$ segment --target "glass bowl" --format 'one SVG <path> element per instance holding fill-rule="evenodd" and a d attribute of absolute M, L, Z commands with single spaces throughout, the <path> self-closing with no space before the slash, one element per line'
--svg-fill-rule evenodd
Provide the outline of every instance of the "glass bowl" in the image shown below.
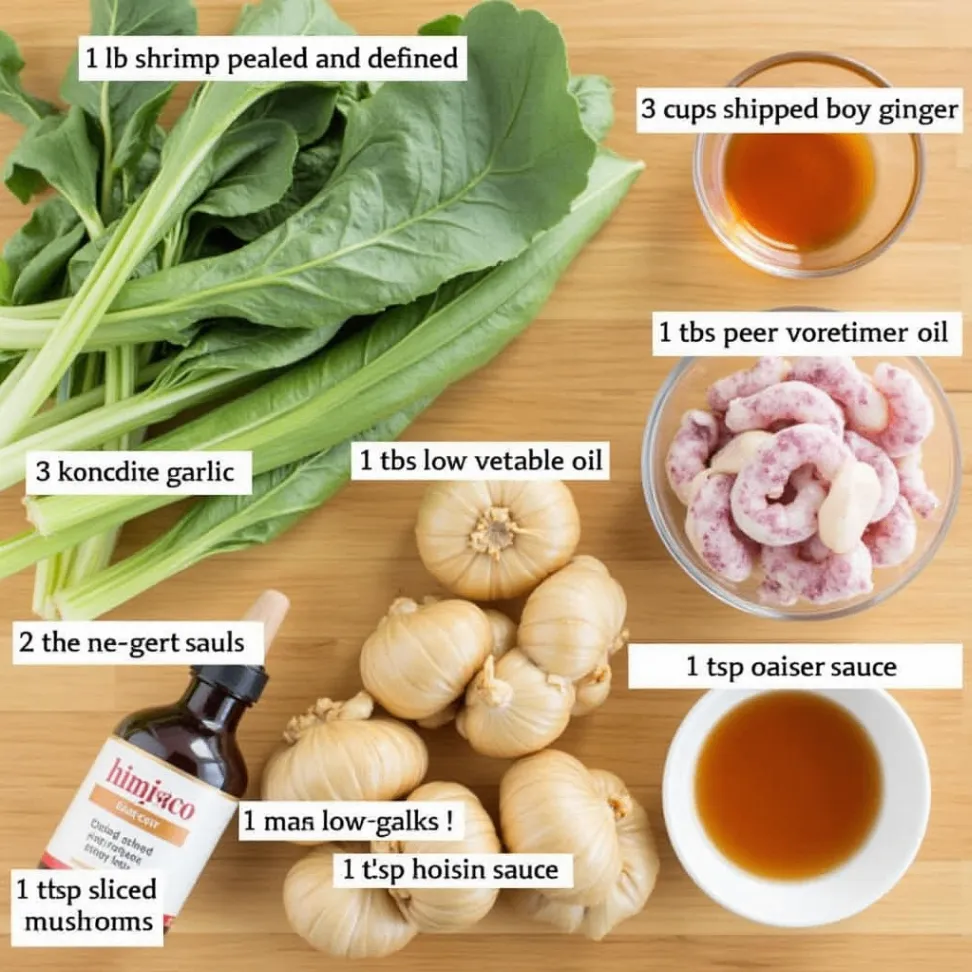
<path fill-rule="evenodd" d="M 703 134 L 698 137 L 694 152 L 693 173 L 696 196 L 706 220 L 721 242 L 740 259 L 763 272 L 794 279 L 830 276 L 856 269 L 879 256 L 901 235 L 919 203 L 924 177 L 925 159 L 922 137 L 916 134 L 890 133 L 866 135 L 874 162 L 874 183 L 870 203 L 859 222 L 846 235 L 819 249 L 797 251 L 758 234 L 731 208 L 722 184 L 725 153 L 732 134 Z M 793 52 L 773 56 L 751 66 L 729 82 L 728 87 L 891 87 L 890 82 L 862 63 L 840 55 L 821 52 Z"/>
<path fill-rule="evenodd" d="M 912 556 L 898 567 L 875 568 L 873 576 L 874 589 L 868 594 L 834 604 L 816 605 L 802 601 L 788 607 L 766 606 L 757 599 L 759 572 L 743 583 L 731 583 L 713 573 L 701 560 L 688 541 L 685 530 L 686 508 L 670 487 L 665 470 L 666 453 L 683 414 L 689 409 L 706 408 L 706 390 L 712 382 L 737 370 L 750 367 L 756 358 L 683 357 L 667 377 L 654 401 L 647 422 L 642 451 L 642 481 L 649 513 L 661 540 L 675 560 L 698 585 L 723 602 L 752 615 L 776 620 L 825 620 L 848 616 L 883 602 L 911 581 L 933 558 L 944 539 L 958 506 L 961 478 L 961 445 L 955 417 L 938 381 L 920 357 L 859 359 L 863 370 L 870 370 L 882 360 L 909 370 L 919 381 L 931 400 L 935 414 L 935 427 L 923 446 L 923 466 L 928 484 L 938 495 L 941 504 L 929 520 L 917 518 L 918 540 Z"/>

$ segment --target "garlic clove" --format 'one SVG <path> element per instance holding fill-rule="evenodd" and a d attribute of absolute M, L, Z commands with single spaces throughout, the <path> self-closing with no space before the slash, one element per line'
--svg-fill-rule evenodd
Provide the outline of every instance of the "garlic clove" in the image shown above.
<path fill-rule="evenodd" d="M 617 823 L 617 835 L 622 858 L 622 870 L 618 879 L 599 903 L 585 906 L 552 899 L 540 890 L 517 891 L 512 896 L 515 909 L 538 921 L 550 924 L 567 933 L 580 933 L 595 941 L 602 940 L 621 923 L 643 910 L 654 888 L 659 868 L 659 856 L 644 808 L 629 797 L 615 800 L 620 805 L 625 805 L 625 811 Z M 612 792 L 618 797 L 621 791 L 627 794 L 624 784 L 612 774 L 594 769 L 591 773 L 600 789 Z"/>
<path fill-rule="evenodd" d="M 467 689 L 464 707 L 456 719 L 457 730 L 478 753 L 499 758 L 513 758 L 537 751 L 548 745 L 561 735 L 567 726 L 575 697 L 574 687 L 567 679 L 549 675 L 530 662 L 519 649 L 513 649 L 497 661 L 491 656 L 487 658 L 482 669 Z"/>
<path fill-rule="evenodd" d="M 367 853 L 367 844 L 334 844 L 316 849 L 294 865 L 285 878 L 283 891 L 284 909 L 291 928 L 312 947 L 336 958 L 382 958 L 401 950 L 418 934 L 419 929 L 404 916 L 396 902 L 385 889 L 354 889 L 333 887 L 333 853 Z"/>
<path fill-rule="evenodd" d="M 409 794 L 408 801 L 453 801 L 463 803 L 465 810 L 464 838 L 460 841 L 430 840 L 410 840 L 372 843 L 371 851 L 410 854 L 495 854 L 501 851 L 501 844 L 492 820 L 477 797 L 470 790 L 458 783 L 434 781 L 424 784 Z M 430 889 L 414 888 L 391 892 L 404 916 L 422 932 L 431 933 L 453 932 L 472 927 L 492 910 L 500 892 L 494 888 L 442 888 Z"/>
<path fill-rule="evenodd" d="M 588 714 L 598 708 L 606 701 L 610 694 L 612 679 L 612 671 L 609 660 L 605 658 L 594 670 L 574 683 L 576 695 L 576 699 L 570 715 L 580 717 Z"/>
<path fill-rule="evenodd" d="M 490 623 L 492 635 L 492 653 L 495 659 L 498 659 L 516 646 L 517 627 L 515 622 L 502 612 L 495 609 L 486 609 L 485 613 Z"/>
<path fill-rule="evenodd" d="M 507 848 L 514 853 L 568 853 L 574 856 L 574 888 L 546 889 L 546 896 L 552 900 L 585 906 L 596 905 L 603 901 L 621 875 L 623 864 L 617 833 L 616 810 L 591 772 L 579 760 L 559 750 L 548 749 L 515 761 L 500 781 L 500 810 L 501 836 Z"/>
<path fill-rule="evenodd" d="M 518 646 L 534 663 L 548 672 L 566 677 L 573 681 L 584 677 L 598 665 L 604 656 L 612 654 L 626 645 L 628 633 L 624 625 L 627 604 L 623 590 L 601 562 L 589 556 L 580 556 L 545 581 L 530 595 L 524 607 L 518 632 Z"/>
<path fill-rule="evenodd" d="M 424 720 L 435 716 L 461 697 L 467 685 L 492 649 L 493 640 L 491 624 L 485 613 L 471 602 L 455 599 L 433 601 L 421 605 L 409 598 L 398 598 L 363 645 L 359 661 L 361 676 L 365 687 L 388 712 L 403 719 Z"/>
<path fill-rule="evenodd" d="M 576 548 L 580 535 L 579 515 L 568 486 L 558 481 L 464 481 L 431 484 L 422 501 L 416 527 L 416 538 L 421 560 L 432 575 L 452 593 L 480 601 L 503 600 L 527 594 L 544 578 L 567 562 Z"/>
<path fill-rule="evenodd" d="M 372 717 L 373 699 L 363 691 L 344 704 L 321 698 L 305 715 L 292 719 L 285 734 L 285 744 L 272 755 L 262 774 L 262 798 L 270 800 L 388 800 L 400 797 L 414 789 L 424 777 L 428 766 L 428 752 L 420 736 L 410 727 L 396 720 Z"/>
<path fill-rule="evenodd" d="M 433 730 L 444 727 L 455 720 L 460 710 L 460 703 L 457 701 L 451 703 L 443 709 L 432 715 L 422 719 L 417 720 L 417 724 L 422 728 Z"/>

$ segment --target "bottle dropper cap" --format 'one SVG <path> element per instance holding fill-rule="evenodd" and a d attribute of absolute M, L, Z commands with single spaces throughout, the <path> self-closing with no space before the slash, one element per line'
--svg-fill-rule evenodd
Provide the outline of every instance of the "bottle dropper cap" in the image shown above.
<path fill-rule="evenodd" d="M 248 704 L 256 703 L 270 678 L 264 666 L 246 665 L 192 665 L 192 672 L 202 681 L 219 688 Z M 269 650 L 290 608 L 290 602 L 286 596 L 274 590 L 267 590 L 257 599 L 245 614 L 243 620 L 262 622 L 265 630 L 265 651 Z"/>

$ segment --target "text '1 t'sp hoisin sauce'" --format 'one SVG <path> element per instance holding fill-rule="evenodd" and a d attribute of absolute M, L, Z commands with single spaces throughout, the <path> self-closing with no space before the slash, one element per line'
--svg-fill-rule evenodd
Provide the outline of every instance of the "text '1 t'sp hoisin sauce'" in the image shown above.
<path fill-rule="evenodd" d="M 138 711 L 123 719 L 105 743 L 49 843 L 40 864 L 41 868 L 66 869 L 152 868 L 164 872 L 164 923 L 166 930 L 186 900 L 233 815 L 248 785 L 247 769 L 234 733 L 243 714 L 260 696 L 269 678 L 263 666 L 202 665 L 192 667 L 192 679 L 182 698 L 173 704 Z M 244 620 L 264 622 L 265 645 L 268 649 L 290 606 L 285 596 L 268 590 L 250 608 Z"/>
<path fill-rule="evenodd" d="M 883 788 L 879 757 L 865 729 L 849 711 L 824 696 L 808 692 L 776 691 L 755 696 L 732 708 L 712 730 L 701 751 L 695 777 L 696 806 L 706 833 L 723 855 L 744 870 L 761 877 L 780 880 L 799 880 L 818 876 L 843 864 L 862 846 L 877 819 Z"/>
<path fill-rule="evenodd" d="M 728 203 L 738 218 L 759 236 L 781 247 L 797 251 L 817 250 L 835 243 L 847 235 L 860 223 L 872 200 L 875 180 L 874 157 L 867 137 L 857 133 L 743 133 L 732 135 L 726 146 L 723 167 L 723 187 Z"/>

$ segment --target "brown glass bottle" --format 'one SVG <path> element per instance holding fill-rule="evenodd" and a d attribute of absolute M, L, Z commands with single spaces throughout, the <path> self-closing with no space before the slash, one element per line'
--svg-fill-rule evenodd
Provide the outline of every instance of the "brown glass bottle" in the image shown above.
<path fill-rule="evenodd" d="M 235 735 L 242 715 L 259 699 L 269 679 L 263 666 L 205 665 L 192 667 L 192 678 L 182 697 L 172 704 L 140 710 L 124 718 L 105 743 L 52 838 L 39 866 L 43 868 L 125 869 L 150 868 L 163 872 L 164 917 L 166 929 L 179 911 L 236 810 L 236 802 L 247 791 L 247 769 Z M 253 607 L 245 620 L 263 620 L 268 647 L 289 606 L 284 596 L 268 591 Z"/>
<path fill-rule="evenodd" d="M 196 666 L 188 688 L 176 703 L 137 711 L 121 720 L 67 813 L 38 867 L 159 867 L 159 859 L 168 860 L 186 873 L 179 882 L 188 893 L 235 810 L 235 800 L 243 796 L 248 784 L 247 768 L 235 734 L 242 715 L 259 697 L 269 678 L 264 668 L 255 666 Z M 194 849 L 191 860 L 179 862 L 179 855 L 194 829 L 202 832 L 202 843 Z M 166 904 L 166 930 L 176 911 Z M 73 848 L 75 852 L 67 856 L 61 847 Z M 132 843 L 142 851 L 131 853 Z"/>
<path fill-rule="evenodd" d="M 199 666 L 192 669 L 193 677 L 183 696 L 175 704 L 141 710 L 124 718 L 115 730 L 115 735 L 194 778 L 237 798 L 242 797 L 248 785 L 247 768 L 236 739 L 236 729 L 244 713 L 258 699 L 267 680 L 265 669 L 245 666 Z"/>

